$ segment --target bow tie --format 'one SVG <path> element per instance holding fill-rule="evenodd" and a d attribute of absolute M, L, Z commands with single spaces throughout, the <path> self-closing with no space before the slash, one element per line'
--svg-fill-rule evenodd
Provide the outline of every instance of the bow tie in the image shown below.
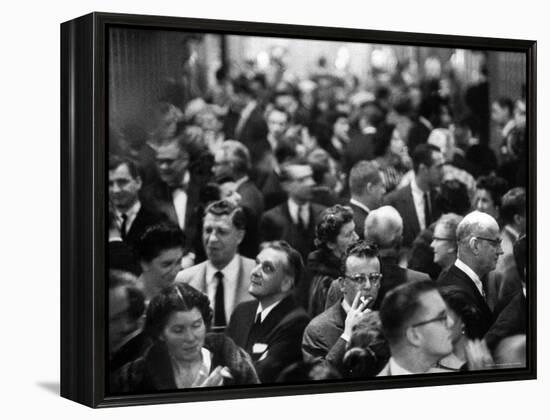
<path fill-rule="evenodd" d="M 177 190 L 181 190 L 185 192 L 187 192 L 189 184 L 190 183 L 181 183 L 179 184 L 167 185 L 167 187 L 170 192 L 171 193 Z"/>

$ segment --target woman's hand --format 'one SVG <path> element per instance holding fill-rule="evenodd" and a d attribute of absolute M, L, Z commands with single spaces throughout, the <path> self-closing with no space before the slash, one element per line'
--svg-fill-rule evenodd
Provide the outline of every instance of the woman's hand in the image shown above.
<path fill-rule="evenodd" d="M 200 387 L 213 387 L 222 386 L 225 378 L 231 379 L 233 377 L 227 367 L 217 366 L 210 374 L 203 383 Z"/>

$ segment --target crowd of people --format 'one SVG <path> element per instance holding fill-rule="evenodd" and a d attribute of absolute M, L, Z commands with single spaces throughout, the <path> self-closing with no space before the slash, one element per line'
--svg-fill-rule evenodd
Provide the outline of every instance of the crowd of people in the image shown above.
<path fill-rule="evenodd" d="M 111 393 L 139 393 L 183 388 L 308 381 L 520 367 L 526 364 L 527 308 L 526 170 L 525 100 L 502 98 L 492 103 L 491 118 L 502 136 L 499 150 L 489 148 L 482 126 L 490 123 L 467 107 L 458 115 L 452 97 L 446 95 L 436 79 L 413 85 L 396 82 L 369 90 L 325 73 L 306 80 L 269 82 L 259 73 L 230 78 L 220 70 L 216 85 L 206 94 L 183 105 L 164 101 L 156 106 L 153 131 L 135 124 L 111 132 L 109 161 L 108 334 L 110 385 Z"/>

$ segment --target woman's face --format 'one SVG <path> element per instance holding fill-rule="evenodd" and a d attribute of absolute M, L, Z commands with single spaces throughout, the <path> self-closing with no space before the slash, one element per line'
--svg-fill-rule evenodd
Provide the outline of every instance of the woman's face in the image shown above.
<path fill-rule="evenodd" d="M 400 156 L 407 153 L 407 147 L 401 137 L 397 129 L 393 129 L 392 137 L 390 143 L 390 150 L 392 154 Z"/>
<path fill-rule="evenodd" d="M 203 347 L 206 333 L 206 327 L 201 313 L 196 307 L 188 311 L 182 311 L 174 312 L 170 315 L 161 335 L 160 339 L 165 343 L 170 355 L 180 361 L 185 361 L 189 362 L 198 360 L 201 356 L 201 348 Z"/>
<path fill-rule="evenodd" d="M 342 226 L 334 244 L 332 244 L 332 249 L 335 255 L 339 257 L 344 254 L 348 247 L 359 239 L 357 234 L 355 231 L 355 224 L 353 220 Z"/>

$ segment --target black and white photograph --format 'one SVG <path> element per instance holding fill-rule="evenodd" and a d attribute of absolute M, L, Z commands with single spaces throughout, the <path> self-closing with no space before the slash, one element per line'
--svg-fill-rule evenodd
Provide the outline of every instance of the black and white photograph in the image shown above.
<path fill-rule="evenodd" d="M 508 370 L 521 372 L 531 368 L 532 318 L 529 313 L 533 271 L 529 269 L 529 174 L 528 73 L 526 52 L 421 45 L 246 35 L 112 25 L 106 33 L 107 136 L 106 199 L 106 389 L 109 396 L 130 396 L 197 389 L 328 384 L 367 382 L 374 390 L 390 376 L 419 382 L 425 377 L 449 378 Z"/>

